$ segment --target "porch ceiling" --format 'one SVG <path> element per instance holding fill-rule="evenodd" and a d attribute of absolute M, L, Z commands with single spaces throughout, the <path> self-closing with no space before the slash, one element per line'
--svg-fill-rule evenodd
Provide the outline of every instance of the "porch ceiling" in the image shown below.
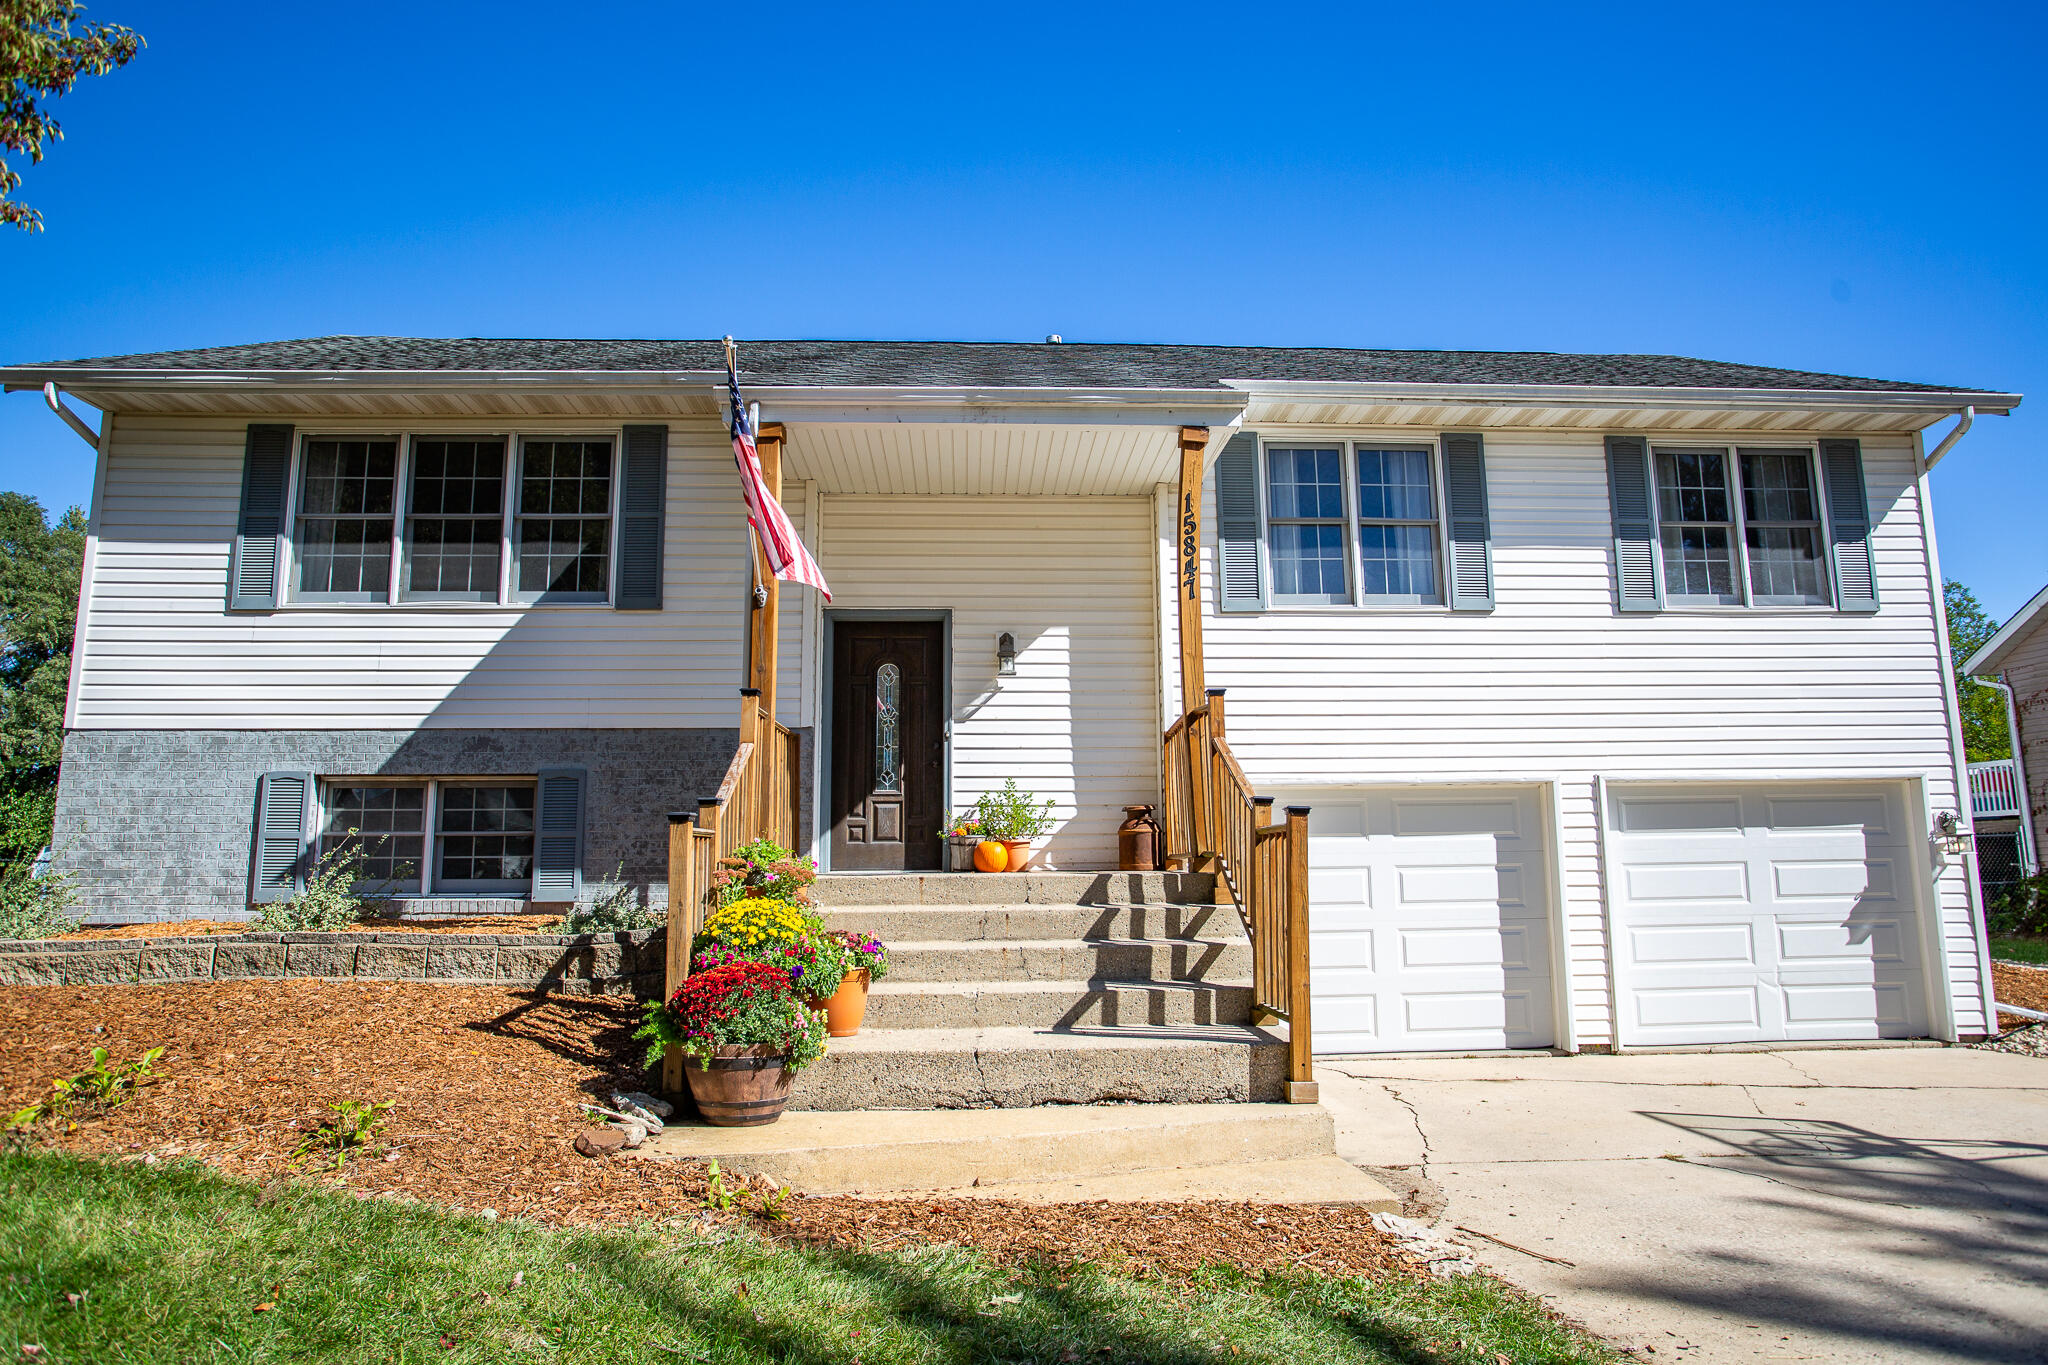
<path fill-rule="evenodd" d="M 785 471 L 831 494 L 991 495 L 998 494 L 1096 496 L 1150 493 L 1155 485 L 1178 479 L 1178 426 L 1082 425 L 1019 423 L 964 425 L 929 423 L 809 423 L 793 419 L 786 428 Z"/>

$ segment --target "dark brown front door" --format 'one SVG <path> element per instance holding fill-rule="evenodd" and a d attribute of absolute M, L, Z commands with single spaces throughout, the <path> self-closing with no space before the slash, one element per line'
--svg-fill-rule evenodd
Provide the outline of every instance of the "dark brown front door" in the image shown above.
<path fill-rule="evenodd" d="M 832 667 L 832 865 L 835 870 L 908 870 L 940 867 L 938 828 L 944 815 L 942 805 L 944 709 L 942 656 L 943 632 L 940 621 L 835 622 Z"/>

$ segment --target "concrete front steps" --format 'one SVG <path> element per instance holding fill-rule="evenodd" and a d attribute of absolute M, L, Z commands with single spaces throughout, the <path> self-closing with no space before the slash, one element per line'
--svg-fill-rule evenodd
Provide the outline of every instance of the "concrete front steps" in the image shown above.
<path fill-rule="evenodd" d="M 1169 1104 L 1278 1101 L 1286 1091 L 1284 1035 L 1251 1026 L 1250 951 L 1235 910 L 1213 904 L 1214 880 L 1204 874 L 1075 873 L 826 875 L 817 882 L 816 894 L 831 927 L 872 933 L 890 944 L 892 972 L 871 994 L 867 1023 L 856 1038 L 834 1040 L 825 1059 L 798 1078 L 791 1109 L 824 1111 L 1013 1108 L 1129 1101 Z"/>
<path fill-rule="evenodd" d="M 1209 1199 L 1278 1202 L 1363 1204 L 1376 1210 L 1397 1211 L 1399 1200 L 1376 1180 L 1334 1155 L 1334 1125 L 1321 1105 L 1117 1104 L 1024 1109 L 789 1113 L 775 1124 L 757 1128 L 719 1129 L 695 1125 L 671 1126 L 632 1155 L 659 1160 L 719 1160 L 723 1169 L 746 1175 L 761 1174 L 804 1193 L 822 1195 L 951 1195 L 1045 1202 Z"/>

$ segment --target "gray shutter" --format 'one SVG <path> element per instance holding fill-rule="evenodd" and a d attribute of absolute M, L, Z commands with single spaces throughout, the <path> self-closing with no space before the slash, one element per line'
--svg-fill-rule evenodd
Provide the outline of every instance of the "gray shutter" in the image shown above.
<path fill-rule="evenodd" d="M 1665 607 L 1660 570 L 1661 555 L 1656 529 L 1647 445 L 1643 437 L 1611 435 L 1605 439 L 1614 541 L 1619 610 L 1626 612 L 1655 612 Z"/>
<path fill-rule="evenodd" d="M 1479 434 L 1444 434 L 1442 440 L 1449 535 L 1449 565 L 1448 604 L 1453 610 L 1488 611 L 1495 607 L 1490 552 L 1490 523 L 1483 441 Z"/>
<path fill-rule="evenodd" d="M 1828 509 L 1829 547 L 1838 609 L 1845 612 L 1874 613 L 1879 607 L 1870 534 L 1871 528 L 1859 440 L 1822 440 L 1820 447 Z"/>
<path fill-rule="evenodd" d="M 545 902 L 570 902 L 580 895 L 585 803 L 586 772 L 581 769 L 552 769 L 537 773 L 536 826 L 533 866 L 532 900 Z"/>
<path fill-rule="evenodd" d="M 239 522 L 231 556 L 228 592 L 230 610 L 270 610 L 279 606 L 285 506 L 294 428 L 288 425 L 250 424 L 247 430 Z"/>
<path fill-rule="evenodd" d="M 1217 586 L 1220 611 L 1256 611 L 1267 606 L 1260 564 L 1264 551 L 1258 496 L 1259 463 L 1257 433 L 1241 430 L 1227 442 L 1216 463 L 1217 509 Z"/>
<path fill-rule="evenodd" d="M 304 887 L 308 812 L 314 788 L 314 776 L 308 772 L 279 771 L 263 774 L 259 780 L 256 842 L 252 870 L 251 903 L 266 904 L 288 900 Z"/>
<path fill-rule="evenodd" d="M 662 606 L 664 517 L 668 437 L 667 426 L 629 426 L 624 429 L 620 511 L 621 521 L 615 604 L 621 610 L 660 610 Z"/>

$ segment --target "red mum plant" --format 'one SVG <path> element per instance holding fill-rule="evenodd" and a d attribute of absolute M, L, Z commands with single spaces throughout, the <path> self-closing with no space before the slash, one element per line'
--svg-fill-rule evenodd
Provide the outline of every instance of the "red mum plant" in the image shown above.
<path fill-rule="evenodd" d="M 707 1066 L 719 1046 L 768 1046 L 782 1053 L 786 1070 L 794 1073 L 824 1054 L 826 1027 L 822 1015 L 808 1008 L 797 995 L 791 972 L 775 966 L 747 960 L 727 960 L 691 975 L 666 1002 L 650 1002 L 636 1037 L 649 1040 L 647 1064 L 652 1067 L 671 1048 Z"/>

